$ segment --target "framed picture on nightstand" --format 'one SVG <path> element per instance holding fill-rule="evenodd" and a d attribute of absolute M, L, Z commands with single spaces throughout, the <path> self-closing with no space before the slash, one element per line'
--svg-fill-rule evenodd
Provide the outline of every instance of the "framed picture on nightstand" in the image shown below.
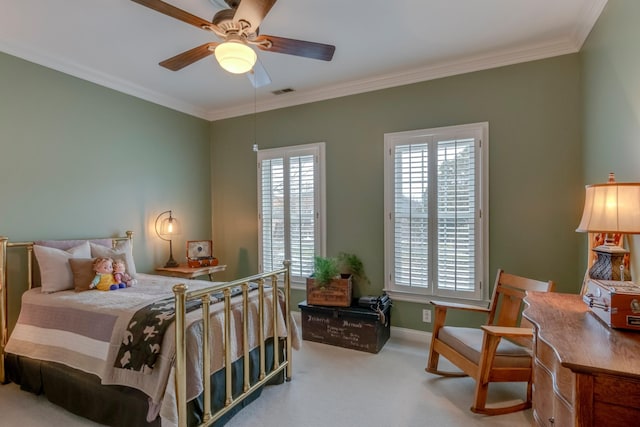
<path fill-rule="evenodd" d="M 210 258 L 213 256 L 212 245 L 212 240 L 200 240 L 198 241 L 187 241 L 187 259 L 193 259 Z"/>

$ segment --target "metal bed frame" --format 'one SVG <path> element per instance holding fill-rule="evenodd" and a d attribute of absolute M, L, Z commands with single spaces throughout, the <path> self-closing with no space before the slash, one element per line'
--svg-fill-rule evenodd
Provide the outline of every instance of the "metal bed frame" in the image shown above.
<path fill-rule="evenodd" d="M 226 396 L 224 407 L 212 414 L 210 398 L 205 398 L 202 422 L 198 427 L 209 426 L 265 384 L 284 371 L 286 382 L 292 379 L 292 328 L 290 312 L 290 261 L 284 261 L 284 268 L 270 272 L 259 274 L 193 291 L 189 291 L 188 284 L 178 284 L 173 287 L 176 311 L 175 322 L 176 327 L 175 342 L 175 387 L 179 427 L 187 427 L 187 407 L 186 392 L 187 388 L 186 367 L 186 302 L 198 299 L 202 301 L 202 364 L 204 396 L 211 396 L 211 383 L 207 379 L 211 377 L 210 356 L 209 339 L 211 294 L 223 292 L 225 328 L 224 326 L 224 343 L 230 342 L 231 332 L 231 290 L 239 286 L 242 290 L 243 318 L 243 391 L 234 398 L 232 391 L 231 345 L 224 345 L 225 359 Z M 0 383 L 5 383 L 5 347 L 9 338 L 8 329 L 8 287 L 7 255 L 10 248 L 21 248 L 27 251 L 27 279 L 28 289 L 33 288 L 33 250 L 34 242 L 9 242 L 8 238 L 0 236 Z M 248 328 L 249 322 L 249 282 L 257 282 L 259 295 L 258 316 L 259 338 L 259 379 L 252 384 L 250 380 Z M 266 281 L 270 281 L 273 295 L 273 365 L 271 371 L 267 374 L 266 359 L 266 348 L 264 332 L 265 320 L 265 311 L 264 290 Z M 277 295 L 281 295 L 286 328 L 286 334 L 278 337 L 277 316 L 278 305 L 282 303 Z M 133 231 L 127 231 L 126 236 L 105 238 L 111 240 L 114 247 L 121 241 L 128 240 L 133 244 Z M 280 354 L 280 339 L 284 340 L 284 358 Z M 281 289 L 278 282 L 279 276 L 284 276 Z"/>

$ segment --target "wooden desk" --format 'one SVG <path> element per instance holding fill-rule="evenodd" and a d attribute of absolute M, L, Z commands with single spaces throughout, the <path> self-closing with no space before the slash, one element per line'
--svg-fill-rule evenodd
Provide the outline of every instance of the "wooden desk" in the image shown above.
<path fill-rule="evenodd" d="M 174 277 L 178 277 L 188 279 L 193 279 L 200 276 L 209 275 L 209 280 L 213 281 L 213 273 L 225 271 L 227 265 L 221 265 L 201 267 L 190 267 L 186 265 L 181 265 L 177 267 L 160 267 L 155 269 L 159 274 Z"/>
<path fill-rule="evenodd" d="M 640 418 L 640 333 L 610 328 L 589 310 L 578 295 L 569 294 L 532 292 L 524 299 L 528 306 L 522 315 L 534 324 L 534 333 L 533 407 L 534 423 L 539 426 L 556 426 L 605 427 L 638 425 Z"/>

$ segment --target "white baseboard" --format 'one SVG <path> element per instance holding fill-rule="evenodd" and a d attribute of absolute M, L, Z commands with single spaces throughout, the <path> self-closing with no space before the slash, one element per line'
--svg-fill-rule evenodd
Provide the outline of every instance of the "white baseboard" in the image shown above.
<path fill-rule="evenodd" d="M 425 331 L 416 330 L 405 328 L 391 326 L 391 337 L 398 338 L 404 340 L 411 341 L 424 344 L 429 344 L 431 341 L 431 332 Z"/>

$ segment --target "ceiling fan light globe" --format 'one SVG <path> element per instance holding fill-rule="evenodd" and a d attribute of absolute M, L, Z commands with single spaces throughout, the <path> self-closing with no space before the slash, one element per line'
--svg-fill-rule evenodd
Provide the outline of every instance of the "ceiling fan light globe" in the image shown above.
<path fill-rule="evenodd" d="M 257 59 L 257 56 L 254 50 L 242 42 L 232 41 L 227 41 L 220 44 L 215 48 L 214 54 L 221 67 L 230 73 L 241 74 L 248 72 L 252 69 Z"/>

